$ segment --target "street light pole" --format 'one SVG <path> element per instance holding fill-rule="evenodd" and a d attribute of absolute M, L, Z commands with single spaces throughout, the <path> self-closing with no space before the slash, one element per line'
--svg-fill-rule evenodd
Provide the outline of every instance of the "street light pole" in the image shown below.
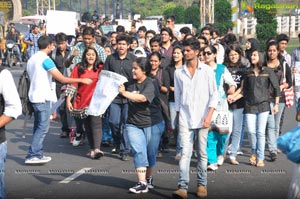
<path fill-rule="evenodd" d="M 117 0 L 116 7 L 116 19 L 120 19 L 120 13 L 119 0 Z"/>

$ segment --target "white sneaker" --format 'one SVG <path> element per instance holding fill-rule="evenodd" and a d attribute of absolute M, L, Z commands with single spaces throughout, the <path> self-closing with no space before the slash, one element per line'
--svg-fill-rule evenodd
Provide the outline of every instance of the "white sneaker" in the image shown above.
<path fill-rule="evenodd" d="M 214 171 L 218 169 L 218 165 L 215 163 L 216 164 L 212 164 L 208 165 L 207 169 L 213 171 Z"/>
<path fill-rule="evenodd" d="M 75 138 L 72 143 L 73 146 L 79 146 L 79 145 L 81 141 L 81 135 L 79 134 L 80 135 L 76 135 Z"/>
<path fill-rule="evenodd" d="M 224 157 L 225 156 L 221 155 L 217 157 L 217 165 L 220 166 L 223 164 L 224 160 Z"/>
<path fill-rule="evenodd" d="M 243 155 L 244 153 L 240 150 L 238 150 L 237 153 L 237 155 Z"/>
<path fill-rule="evenodd" d="M 44 164 L 50 162 L 52 159 L 53 158 L 46 156 L 41 157 L 43 158 L 33 157 L 25 160 L 25 164 Z"/>

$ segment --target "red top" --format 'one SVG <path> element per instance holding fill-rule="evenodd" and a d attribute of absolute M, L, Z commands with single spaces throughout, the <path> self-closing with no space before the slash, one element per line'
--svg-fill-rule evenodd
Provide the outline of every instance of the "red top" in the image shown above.
<path fill-rule="evenodd" d="M 78 70 L 79 64 L 77 64 L 72 71 L 71 75 L 69 76 L 72 78 L 89 78 L 93 80 L 93 82 L 89 85 L 80 83 L 76 83 L 70 84 L 73 86 L 77 88 L 77 93 L 75 99 L 73 103 L 73 107 L 76 109 L 82 109 L 85 107 L 89 106 L 91 100 L 97 83 L 98 79 L 100 73 L 103 68 L 103 65 L 99 65 L 99 67 L 97 71 L 95 73 L 93 69 L 90 70 L 86 69 L 85 69 L 84 73 L 83 73 L 79 75 Z"/>

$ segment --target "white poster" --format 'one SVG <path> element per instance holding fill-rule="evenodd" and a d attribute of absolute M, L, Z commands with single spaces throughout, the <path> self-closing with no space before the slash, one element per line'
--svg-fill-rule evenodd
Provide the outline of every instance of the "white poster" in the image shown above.
<path fill-rule="evenodd" d="M 62 32 L 68 35 L 72 35 L 75 36 L 75 30 L 77 26 L 77 16 L 76 12 L 63 11 L 49 10 L 47 12 L 47 16 L 46 18 L 47 22 L 46 26 L 46 30 L 48 34 L 56 34 L 60 32 Z"/>
<path fill-rule="evenodd" d="M 136 22 L 136 29 L 137 31 L 139 27 L 144 26 L 148 29 L 146 30 L 153 30 L 157 33 L 159 33 L 158 30 L 158 25 L 157 20 L 143 20 L 139 22 Z"/>
<path fill-rule="evenodd" d="M 111 103 L 119 93 L 119 85 L 123 84 L 128 81 L 125 77 L 116 73 L 105 70 L 102 70 L 100 74 L 99 75 L 99 79 L 96 86 L 95 90 L 90 103 L 87 114 L 89 115 L 98 116 L 104 114 L 107 108 L 108 108 Z"/>
<path fill-rule="evenodd" d="M 192 32 L 193 32 L 193 25 L 191 24 L 175 24 L 175 29 L 174 27 L 175 32 L 176 32 L 180 33 L 180 29 L 184 27 L 189 27 Z"/>
<path fill-rule="evenodd" d="M 132 23 L 130 20 L 122 19 L 118 19 L 116 20 L 118 23 L 118 25 L 120 25 L 124 26 L 126 32 L 127 30 L 127 32 L 131 31 L 131 27 Z"/>

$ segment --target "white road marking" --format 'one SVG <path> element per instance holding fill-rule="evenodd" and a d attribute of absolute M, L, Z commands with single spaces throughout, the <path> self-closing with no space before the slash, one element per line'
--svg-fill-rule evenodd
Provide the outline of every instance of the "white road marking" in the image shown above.
<path fill-rule="evenodd" d="M 92 168 L 82 168 L 82 169 L 78 171 L 70 176 L 59 182 L 61 184 L 66 184 L 70 182 L 75 179 L 81 175 L 86 173 L 86 171 L 88 171 Z"/>

